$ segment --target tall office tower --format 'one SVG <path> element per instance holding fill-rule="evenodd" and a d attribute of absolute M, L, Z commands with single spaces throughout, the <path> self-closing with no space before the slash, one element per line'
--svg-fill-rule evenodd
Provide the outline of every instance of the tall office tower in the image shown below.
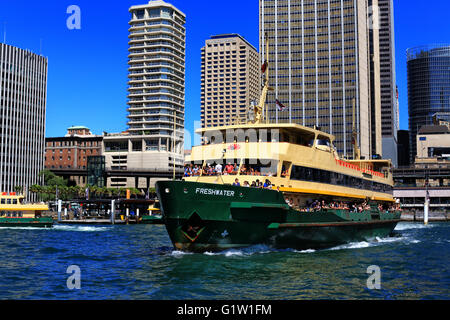
<path fill-rule="evenodd" d="M 260 81 L 260 65 L 258 52 L 251 44 L 238 34 L 225 34 L 223 35 L 216 35 L 205 41 L 205 45 L 201 50 L 201 113 L 202 127 L 208 127 L 236 123 L 236 121 L 245 121 L 247 116 L 246 112 L 252 101 L 259 100 L 261 88 Z"/>
<path fill-rule="evenodd" d="M 379 22 L 380 70 L 381 96 L 381 119 L 382 141 L 382 150 L 384 158 L 392 159 L 393 164 L 397 167 L 398 159 L 398 142 L 397 133 L 399 129 L 399 113 L 397 99 L 397 92 L 395 68 L 395 49 L 393 0 L 378 0 L 379 12 L 380 19 Z"/>
<path fill-rule="evenodd" d="M 370 6 L 368 0 L 260 0 L 260 52 L 265 55 L 264 37 L 267 33 L 269 44 L 270 85 L 276 89 L 268 95 L 269 120 L 273 122 L 292 122 L 311 127 L 316 126 L 336 136 L 336 146 L 340 156 L 353 157 L 352 132 L 354 122 L 362 157 L 368 158 L 375 154 L 381 154 L 381 111 L 379 81 L 379 54 L 378 29 L 373 27 L 373 22 L 378 20 L 378 11 L 371 8 L 377 5 L 377 0 L 372 0 Z M 284 111 L 279 111 L 275 103 L 276 98 L 287 107 Z"/>
<path fill-rule="evenodd" d="M 440 113 L 444 114 L 450 111 L 450 45 L 431 45 L 412 48 L 407 50 L 408 95 L 409 126 L 410 136 L 410 156 L 411 162 L 413 162 L 418 151 L 417 146 L 416 137 L 419 130 L 423 125 L 433 125 L 433 115 Z"/>
<path fill-rule="evenodd" d="M 170 153 L 169 162 L 174 159 L 183 162 L 183 147 L 185 88 L 185 43 L 186 39 L 185 22 L 185 15 L 172 5 L 162 1 L 151 1 L 147 4 L 132 6 L 129 10 L 131 14 L 129 41 L 129 99 L 128 103 L 129 133 L 134 136 L 140 136 L 142 139 L 136 143 L 136 150 L 166 152 Z"/>
<path fill-rule="evenodd" d="M 0 140 L 0 192 L 14 192 L 16 187 L 22 187 L 23 192 L 28 191 L 31 185 L 40 183 L 39 173 L 44 169 L 45 125 L 47 89 L 47 58 L 34 54 L 27 50 L 23 50 L 6 44 L 0 44 Z M 30 200 L 35 200 L 32 196 Z"/>

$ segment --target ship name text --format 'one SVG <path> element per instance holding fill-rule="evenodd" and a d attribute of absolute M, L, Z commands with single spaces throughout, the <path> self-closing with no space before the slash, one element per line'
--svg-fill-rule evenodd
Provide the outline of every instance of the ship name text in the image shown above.
<path fill-rule="evenodd" d="M 221 196 L 234 197 L 235 193 L 234 191 L 230 190 L 223 190 L 204 188 L 196 188 L 196 194 L 211 195 Z"/>

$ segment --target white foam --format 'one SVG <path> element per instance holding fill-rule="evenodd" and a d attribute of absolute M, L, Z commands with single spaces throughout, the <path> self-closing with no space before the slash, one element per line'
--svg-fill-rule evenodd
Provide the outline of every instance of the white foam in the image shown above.
<path fill-rule="evenodd" d="M 0 227 L 0 230 L 4 230 L 2 229 L 9 230 L 49 230 L 53 228 L 49 227 L 18 227 Z"/>
<path fill-rule="evenodd" d="M 299 253 L 313 253 L 317 251 L 313 249 L 307 249 L 305 250 L 299 250 L 301 251 L 297 250 L 294 250 L 294 252 Z"/>
<path fill-rule="evenodd" d="M 175 257 L 180 257 L 184 255 L 189 255 L 194 253 L 188 252 L 186 252 L 178 250 L 175 250 L 173 251 L 169 254 Z"/>
<path fill-rule="evenodd" d="M 337 246 L 329 249 L 329 250 L 333 250 L 350 249 L 368 248 L 371 244 L 370 243 L 365 241 L 360 241 L 362 242 L 353 242 Z"/>
<path fill-rule="evenodd" d="M 102 232 L 111 230 L 112 227 L 96 226 L 91 226 L 73 225 L 54 225 L 53 229 L 63 231 L 68 231 L 87 232 Z"/>
<path fill-rule="evenodd" d="M 412 229 L 420 229 L 432 227 L 432 225 L 424 225 L 423 223 L 415 222 L 399 222 L 394 230 L 396 231 L 400 231 Z"/>

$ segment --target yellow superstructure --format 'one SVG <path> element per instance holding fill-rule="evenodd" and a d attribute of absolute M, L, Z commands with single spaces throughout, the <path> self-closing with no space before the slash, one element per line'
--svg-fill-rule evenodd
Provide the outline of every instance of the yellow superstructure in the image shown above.
<path fill-rule="evenodd" d="M 34 218 L 40 215 L 42 211 L 48 211 L 49 209 L 46 204 L 29 204 L 23 203 L 24 196 L 13 193 L 10 194 L 6 193 L 0 193 L 0 217 L 13 217 L 30 218 Z"/>
<path fill-rule="evenodd" d="M 193 181 L 209 183 L 220 183 L 231 184 L 238 180 L 241 186 L 246 180 L 250 184 L 258 180 L 264 182 L 267 178 L 271 183 L 273 188 L 290 193 L 317 195 L 324 195 L 347 198 L 364 199 L 368 198 L 381 201 L 393 201 L 392 192 L 393 183 L 390 160 L 344 160 L 340 159 L 333 145 L 334 137 L 329 134 L 313 129 L 294 124 L 246 124 L 200 129 L 196 131 L 203 136 L 205 141 L 202 145 L 193 147 L 191 155 L 186 158 L 186 162 L 193 170 L 196 166 L 199 170 L 190 176 L 185 177 L 185 181 Z M 215 171 L 211 173 L 202 169 L 216 167 L 219 162 L 223 167 L 230 163 L 235 167 L 231 174 Z M 252 172 L 252 168 L 260 169 Z M 227 142 L 231 137 L 233 142 Z"/>
<path fill-rule="evenodd" d="M 361 159 L 357 142 L 356 130 L 353 139 L 356 160 L 345 160 L 340 158 L 334 146 L 335 136 L 316 129 L 295 124 L 270 124 L 263 115 L 267 93 L 270 91 L 268 65 L 264 64 L 265 80 L 259 104 L 250 109 L 248 123 L 199 129 L 195 132 L 202 136 L 202 144 L 192 148 L 191 155 L 186 158 L 185 181 L 212 183 L 250 185 L 258 181 L 264 183 L 268 180 L 269 187 L 282 191 L 289 197 L 293 197 L 295 204 L 301 206 L 312 199 L 323 198 L 334 200 L 373 200 L 383 202 L 393 202 L 393 180 L 391 170 L 391 160 L 381 160 Z M 269 59 L 266 50 L 266 62 Z"/>

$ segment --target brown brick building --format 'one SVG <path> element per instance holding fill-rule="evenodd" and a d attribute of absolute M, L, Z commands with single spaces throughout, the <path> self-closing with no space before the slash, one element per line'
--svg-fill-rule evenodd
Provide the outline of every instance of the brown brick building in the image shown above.
<path fill-rule="evenodd" d="M 87 160 L 89 156 L 97 156 L 102 154 L 102 136 L 93 135 L 88 128 L 80 126 L 69 127 L 67 134 L 63 137 L 53 137 L 45 139 L 45 168 L 50 170 L 59 175 L 65 176 L 74 181 L 79 185 L 84 185 L 86 182 L 85 172 L 87 168 Z M 77 171 L 81 173 L 80 175 L 76 175 Z M 68 174 L 72 171 L 73 175 Z"/>

